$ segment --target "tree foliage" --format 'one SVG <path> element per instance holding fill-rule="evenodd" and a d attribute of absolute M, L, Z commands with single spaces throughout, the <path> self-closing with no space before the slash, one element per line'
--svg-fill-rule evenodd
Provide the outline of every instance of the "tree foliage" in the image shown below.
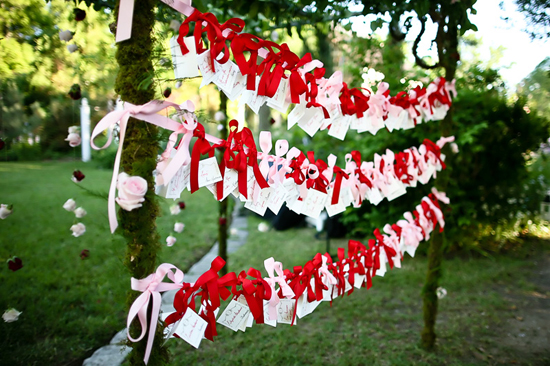
<path fill-rule="evenodd" d="M 527 31 L 533 39 L 550 38 L 550 0 L 514 0 L 519 9 L 526 17 L 529 23 L 529 27 Z"/>

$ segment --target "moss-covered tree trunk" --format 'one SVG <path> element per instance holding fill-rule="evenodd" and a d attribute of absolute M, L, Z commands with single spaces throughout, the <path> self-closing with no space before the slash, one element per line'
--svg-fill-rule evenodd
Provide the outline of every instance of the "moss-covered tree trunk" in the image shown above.
<path fill-rule="evenodd" d="M 421 346 L 427 350 L 433 350 L 436 344 L 436 337 L 435 326 L 438 310 L 438 304 L 437 289 L 443 274 L 442 269 L 445 238 L 445 232 L 439 234 L 439 229 L 434 230 L 428 251 L 428 265 L 426 281 L 422 291 L 423 299 L 423 307 L 424 327 L 421 334 Z M 437 38 L 438 50 L 441 65 L 445 71 L 445 78 L 449 81 L 454 80 L 459 57 L 458 50 L 458 21 L 456 13 L 448 9 L 442 8 Z M 452 158 L 446 146 L 448 160 L 446 161 L 447 169 L 439 174 L 435 184 L 438 190 L 445 192 L 448 186 L 452 169 Z M 453 134 L 453 108 L 451 108 L 442 122 L 440 126 L 441 136 L 449 136 Z"/>
<path fill-rule="evenodd" d="M 152 173 L 155 168 L 158 151 L 158 132 L 156 126 L 131 118 L 128 124 L 122 156 L 121 169 L 130 175 L 139 176 L 148 181 L 148 190 L 141 208 L 131 211 L 119 210 L 120 230 L 127 241 L 125 264 L 133 278 L 142 279 L 155 271 L 157 254 L 160 249 L 160 238 L 156 228 L 156 218 L 159 212 L 159 206 L 154 191 L 154 179 Z M 155 18 L 154 10 L 157 0 L 140 0 L 135 2 L 131 39 L 117 44 L 116 59 L 119 65 L 119 72 L 116 79 L 115 90 L 123 101 L 138 105 L 146 103 L 155 98 L 153 87 L 140 88 L 140 82 L 153 73 L 151 58 L 153 47 L 152 31 Z M 162 347 L 162 329 L 160 325 L 156 329 L 150 330 L 156 333 L 148 366 L 163 365 L 168 362 L 168 352 L 166 347 Z M 133 349 L 129 358 L 130 365 L 143 365 L 147 339 L 147 335 L 139 342 L 129 344 Z M 130 329 L 132 336 L 137 337 L 142 332 L 138 321 L 134 321 Z M 127 299 L 127 309 L 141 293 L 130 290 Z M 116 8 L 118 13 L 120 0 L 118 0 Z"/>
<path fill-rule="evenodd" d="M 223 275 L 227 273 L 228 269 L 227 260 L 228 262 L 227 249 L 228 225 L 229 224 L 228 215 L 228 203 L 229 197 L 219 202 L 219 211 L 218 234 L 218 255 L 226 261 L 226 265 L 221 269 L 220 273 Z M 225 116 L 224 120 L 219 122 L 222 127 L 220 130 L 220 138 L 226 140 L 228 136 L 227 117 L 227 103 L 228 99 L 224 93 L 220 91 L 219 93 L 220 97 L 220 110 Z M 223 156 L 219 158 L 223 159 Z"/>

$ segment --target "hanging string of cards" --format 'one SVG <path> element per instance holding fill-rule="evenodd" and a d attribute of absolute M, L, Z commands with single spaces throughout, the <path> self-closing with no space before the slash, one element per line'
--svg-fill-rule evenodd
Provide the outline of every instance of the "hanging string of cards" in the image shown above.
<path fill-rule="evenodd" d="M 406 193 L 406 187 L 415 187 L 419 183 L 425 184 L 440 171 L 446 167 L 441 149 L 447 143 L 455 140 L 453 136 L 442 138 L 435 143 L 427 139 L 418 147 L 413 147 L 397 153 L 388 150 L 382 155 L 375 154 L 373 162 L 363 161 L 359 151 L 352 151 L 345 156 L 345 166 L 336 166 L 336 156 L 331 154 L 326 161 L 315 157 L 313 150 L 304 153 L 295 147 L 290 148 L 287 140 L 278 140 L 275 145 L 275 155 L 271 154 L 272 142 L 270 133 L 265 131 L 260 134 L 260 151 L 258 151 L 251 130 L 245 127 L 238 131 L 238 121 L 232 120 L 229 124 L 229 135 L 226 141 L 205 133 L 204 126 L 195 119 L 193 104 L 189 101 L 180 106 L 168 101 L 153 101 L 141 106 L 136 106 L 126 103 L 124 111 L 114 111 L 105 116 L 92 131 L 92 147 L 98 149 L 93 140 L 104 131 L 110 129 L 120 122 L 119 143 L 108 200 L 110 226 L 113 233 L 117 226 L 115 203 L 115 193 L 122 149 L 127 123 L 130 116 L 172 131 L 166 149 L 161 156 L 156 169 L 157 192 L 169 198 L 179 198 L 184 189 L 188 189 L 193 193 L 201 187 L 207 187 L 220 202 L 231 194 L 245 202 L 245 207 L 261 215 L 269 209 L 277 215 L 284 202 L 293 211 L 316 219 L 325 208 L 329 216 L 342 212 L 349 206 L 359 207 L 365 200 L 376 205 L 384 199 L 392 200 Z M 157 113 L 172 107 L 177 111 L 173 119 Z M 223 157 L 219 163 L 214 155 L 215 149 L 223 150 Z M 103 148 L 108 147 L 113 138 L 110 136 Z M 190 154 L 190 143 L 194 139 L 194 144 Z"/>
<path fill-rule="evenodd" d="M 185 283 L 183 272 L 173 265 L 166 263 L 159 266 L 156 272 L 141 280 L 132 278 L 132 289 L 143 292 L 132 305 L 127 320 L 128 328 L 137 316 L 142 328 L 139 338 L 132 338 L 128 332 L 129 339 L 136 342 L 144 338 L 148 326 L 147 311 L 150 301 L 153 310 L 149 322 L 149 329 L 155 329 L 160 314 L 161 292 L 177 290 L 173 304 L 175 311 L 169 314 L 161 314 L 166 328 L 167 338 L 177 336 L 197 348 L 203 338 L 211 340 L 217 335 L 216 322 L 236 331 L 244 331 L 255 324 L 267 324 L 274 327 L 278 324 L 297 324 L 297 318 L 302 318 L 313 312 L 322 301 L 330 301 L 361 288 L 371 288 L 374 275 L 383 276 L 388 269 L 399 268 L 405 251 L 413 256 L 420 241 L 429 239 L 431 232 L 438 226 L 443 232 L 444 218 L 438 201 L 450 203 L 445 194 L 434 189 L 428 197 L 424 197 L 414 211 L 405 213 L 403 219 L 392 225 L 385 225 L 382 232 L 378 229 L 374 230 L 375 239 L 370 239 L 367 246 L 358 241 L 349 240 L 347 254 L 344 248 L 338 248 L 338 261 L 334 262 L 328 253 L 315 255 L 313 259 L 301 266 L 295 266 L 292 270 L 284 268 L 281 263 L 269 258 L 263 262 L 268 276 L 264 278 L 259 270 L 252 268 L 239 274 L 232 272 L 220 277 L 219 272 L 226 263 L 220 256 L 213 261 L 209 270 L 199 277 L 195 283 Z M 155 333 L 150 331 L 144 360 L 147 364 Z M 222 301 L 232 298 L 222 313 L 218 316 Z M 197 311 L 197 300 L 200 305 Z"/>
<path fill-rule="evenodd" d="M 256 114 L 264 103 L 284 114 L 292 103 L 296 107 L 288 114 L 288 129 L 297 125 L 312 137 L 319 130 L 329 130 L 328 134 L 343 141 L 349 129 L 375 134 L 384 127 L 390 131 L 413 128 L 422 121 L 443 120 L 456 93 L 454 82 L 449 82 L 440 77 L 425 88 L 418 86 L 407 93 L 403 91 L 391 97 L 388 83 L 380 82 L 375 90 L 351 88 L 344 82 L 342 73 L 338 71 L 326 79 L 322 62 L 313 59 L 309 52 L 301 58 L 288 49 L 288 44 L 278 44 L 247 33 L 241 33 L 244 27 L 244 21 L 234 17 L 221 25 L 213 14 L 194 11 L 181 25 L 178 37 L 170 39 L 174 71 L 177 79 L 202 75 L 201 87 L 213 83 L 232 100 L 240 98 L 239 103 L 248 105 Z M 193 36 L 187 37 L 191 24 L 194 25 Z M 203 39 L 208 39 L 210 49 L 205 48 Z"/>

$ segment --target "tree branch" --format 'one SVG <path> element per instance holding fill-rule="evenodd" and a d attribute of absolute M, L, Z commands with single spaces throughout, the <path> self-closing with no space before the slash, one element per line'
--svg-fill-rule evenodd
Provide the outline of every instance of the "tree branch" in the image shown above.
<path fill-rule="evenodd" d="M 418 56 L 418 46 L 421 39 L 425 31 L 425 27 L 426 19 L 425 17 L 420 17 L 419 19 L 421 23 L 421 29 L 414 42 L 413 45 L 412 49 L 415 60 L 415 63 L 422 68 L 427 69 L 432 69 L 436 68 L 440 66 L 440 63 L 438 62 L 432 65 L 428 65 L 423 59 Z"/>

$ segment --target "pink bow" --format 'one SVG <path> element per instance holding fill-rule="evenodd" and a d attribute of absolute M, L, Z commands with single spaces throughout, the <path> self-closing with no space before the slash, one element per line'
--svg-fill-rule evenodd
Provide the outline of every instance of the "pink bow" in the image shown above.
<path fill-rule="evenodd" d="M 99 121 L 92 132 L 91 141 L 91 145 L 94 149 L 98 150 L 107 148 L 111 143 L 113 135 L 109 134 L 108 139 L 104 146 L 100 148 L 95 145 L 93 141 L 100 134 L 104 131 L 115 126 L 118 121 L 120 127 L 119 138 L 119 144 L 115 159 L 112 178 L 109 192 L 108 207 L 108 213 L 111 232 L 114 232 L 118 225 L 116 216 L 115 197 L 117 179 L 119 171 L 122 151 L 128 119 L 131 117 L 153 124 L 168 130 L 175 131 L 179 130 L 181 125 L 177 122 L 171 119 L 158 114 L 159 111 L 172 107 L 179 110 L 179 106 L 177 104 L 170 102 L 151 101 L 143 105 L 133 105 L 129 103 L 125 103 L 125 109 L 121 111 L 112 111 Z"/>
<path fill-rule="evenodd" d="M 133 303 L 129 311 L 127 322 L 127 335 L 129 340 L 133 342 L 138 342 L 144 337 L 147 330 L 147 310 L 152 297 L 152 309 L 149 332 L 144 360 L 146 365 L 150 355 L 162 301 L 161 292 L 182 288 L 184 273 L 176 267 L 167 263 L 163 263 L 157 268 L 156 273 L 150 275 L 144 279 L 139 280 L 131 277 L 131 289 L 142 292 Z M 140 336 L 135 339 L 130 336 L 130 325 L 137 315 L 140 322 L 142 330 Z M 166 283 L 161 281 L 167 276 L 173 283 Z M 171 271 L 175 268 L 175 273 Z"/>
<path fill-rule="evenodd" d="M 414 248 L 418 247 L 419 243 L 423 240 L 424 237 L 422 233 L 422 229 L 416 225 L 414 218 L 410 212 L 406 212 L 404 215 L 405 220 L 398 220 L 397 224 L 402 230 L 401 236 L 403 239 L 404 245 Z"/>
<path fill-rule="evenodd" d="M 293 291 L 290 287 L 286 282 L 286 278 L 283 273 L 282 262 L 276 262 L 272 256 L 264 261 L 264 265 L 268 274 L 269 278 L 264 278 L 271 287 L 272 291 L 271 299 L 269 301 L 269 315 L 270 319 L 277 319 L 276 306 L 280 301 L 275 288 L 275 284 L 278 283 L 284 297 L 289 298 L 293 298 L 295 295 Z M 273 276 L 277 272 L 277 277 Z"/>

